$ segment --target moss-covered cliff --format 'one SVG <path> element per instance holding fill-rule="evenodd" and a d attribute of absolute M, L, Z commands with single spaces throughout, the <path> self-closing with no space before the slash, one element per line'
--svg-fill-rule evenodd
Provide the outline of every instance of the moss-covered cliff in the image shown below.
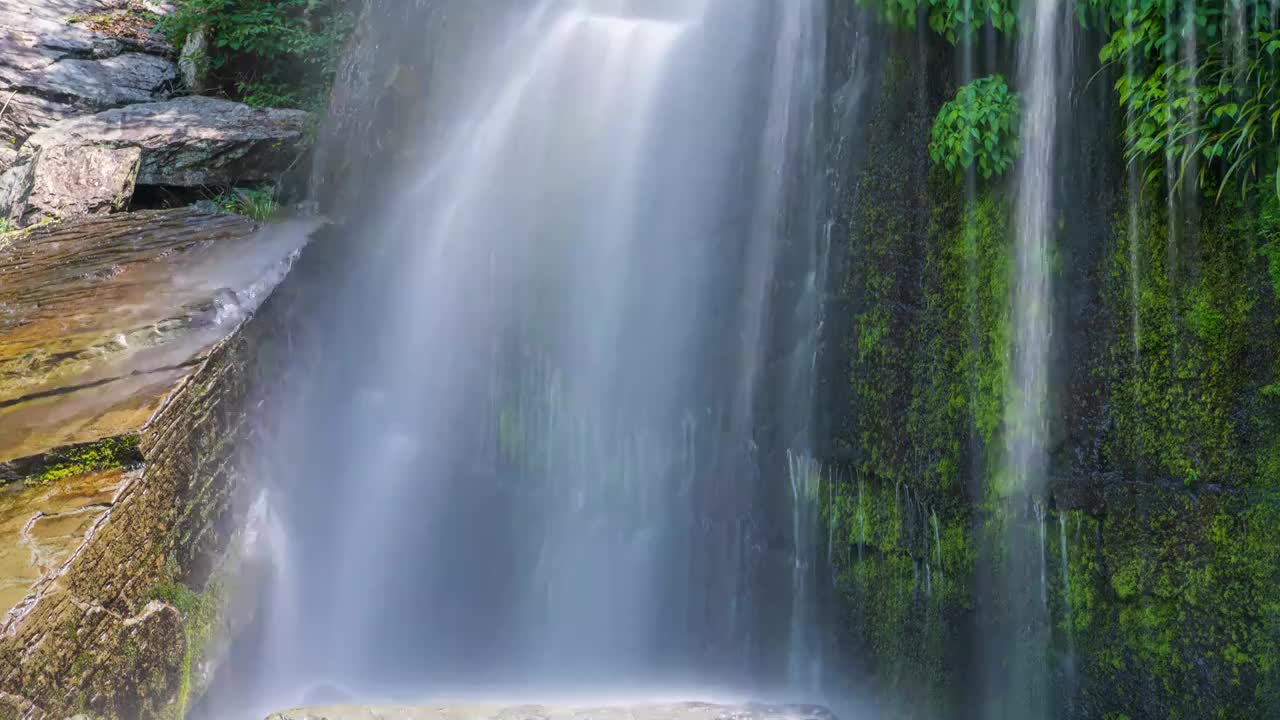
<path fill-rule="evenodd" d="M 1112 102 L 1084 77 L 1076 83 L 1058 184 L 1061 203 L 1053 257 L 1054 351 L 1049 493 L 1024 513 L 1011 514 L 993 499 L 1000 495 L 1010 339 L 1014 183 L 1009 179 L 957 181 L 928 163 L 929 125 L 954 88 L 964 56 L 925 33 L 894 36 L 879 72 L 865 158 L 840 197 L 843 252 L 833 289 L 845 340 L 836 353 L 850 399 L 833 427 L 833 457 L 849 469 L 825 508 L 837 542 L 833 555 L 846 630 L 854 638 L 865 679 L 890 717 L 968 717 L 978 715 L 1026 661 L 1043 664 L 1041 678 L 1061 717 L 1126 718 L 1263 717 L 1280 701 L 1280 502 L 1277 275 L 1277 204 L 1206 198 L 1191 190 L 1168 202 L 1161 187 L 1140 187 L 1122 167 Z M 1047 624 L 1036 646 L 1037 630 L 1010 626 L 1018 603 L 1042 603 Z M 1007 591 L 1014 552 L 1031 553 L 1033 571 Z M 1001 65 L 998 50 L 981 64 Z"/>

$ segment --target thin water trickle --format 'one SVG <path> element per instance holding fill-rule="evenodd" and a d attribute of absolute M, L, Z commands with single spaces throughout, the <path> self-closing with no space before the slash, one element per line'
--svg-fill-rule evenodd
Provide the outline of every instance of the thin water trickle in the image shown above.
<path fill-rule="evenodd" d="M 1139 216 L 1142 192 L 1139 167 L 1136 157 L 1130 159 L 1127 170 L 1128 220 L 1127 234 L 1129 266 L 1132 346 L 1135 365 L 1140 355 L 1141 347 L 1140 288 L 1140 255 Z M 1126 61 L 1126 74 L 1128 82 L 1133 82 L 1136 75 L 1136 53 L 1125 53 Z M 1134 8 L 1134 0 L 1127 0 L 1125 21 L 1127 33 L 1133 34 Z M 1133 110 L 1126 108 L 1126 124 L 1132 127 L 1135 118 Z"/>
<path fill-rule="evenodd" d="M 1040 590 L 1041 602 L 1047 613 L 1048 603 L 1047 558 L 1047 546 L 1046 533 L 1047 510 L 1043 502 L 1037 501 L 1035 505 L 1035 513 L 1039 529 L 1039 535 L 1040 545 L 1039 549 L 1040 571 Z"/>
<path fill-rule="evenodd" d="M 934 538 L 934 546 L 939 577 L 940 584 L 944 577 L 944 572 L 940 537 L 939 522 L 936 510 L 935 508 L 932 513 L 932 522 Z"/>
<path fill-rule="evenodd" d="M 1059 510 L 1058 517 L 1059 523 L 1060 559 L 1063 589 L 1066 600 L 1068 614 L 1070 614 L 1070 585 L 1067 536 L 1066 529 L 1066 513 Z"/>
<path fill-rule="evenodd" d="M 866 544 L 866 521 L 864 504 L 863 500 L 864 486 L 864 481 L 860 479 L 858 483 L 858 506 L 857 517 L 859 525 L 858 558 L 860 564 L 864 558 L 864 548 Z"/>

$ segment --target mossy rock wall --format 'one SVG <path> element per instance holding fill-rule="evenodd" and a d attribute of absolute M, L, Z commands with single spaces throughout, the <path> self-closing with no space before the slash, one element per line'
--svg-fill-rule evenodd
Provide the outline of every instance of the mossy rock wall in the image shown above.
<path fill-rule="evenodd" d="M 1272 204 L 1256 207 L 1186 195 L 1176 200 L 1172 219 L 1161 188 L 1136 189 L 1119 160 L 1109 79 L 1076 78 L 1079 102 L 1068 107 L 1060 163 L 1060 203 L 1052 262 L 1054 293 L 1050 486 L 1038 509 L 1011 516 L 993 498 L 1000 482 L 1008 375 L 1015 186 L 1008 180 L 957 182 L 932 168 L 926 151 L 935 110 L 952 94 L 959 52 L 921 34 L 891 38 L 875 76 L 874 111 L 866 132 L 866 156 L 839 195 L 836 273 L 829 315 L 840 336 L 828 354 L 833 375 L 844 379 L 835 401 L 829 459 L 846 470 L 824 512 L 837 542 L 832 559 L 842 614 L 838 632 L 852 639 L 853 672 L 886 717 L 970 717 L 1031 661 L 1043 667 L 1041 691 L 1061 718 L 1261 718 L 1280 705 L 1280 478 L 1277 284 L 1280 272 L 1280 214 Z M 1044 603 L 1043 644 L 1019 649 L 1019 631 L 1007 627 L 1018 603 Z M 1032 554 L 1031 573 L 1011 578 L 1014 552 Z M 978 65 L 979 76 L 1008 61 L 999 52 Z"/>

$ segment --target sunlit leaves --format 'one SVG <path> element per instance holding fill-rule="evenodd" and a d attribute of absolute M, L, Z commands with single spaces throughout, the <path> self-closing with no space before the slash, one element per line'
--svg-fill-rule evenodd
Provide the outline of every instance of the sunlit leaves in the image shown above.
<path fill-rule="evenodd" d="M 934 121 L 929 149 L 932 160 L 941 165 L 951 174 L 961 176 L 972 167 L 985 179 L 1004 173 L 1014 164 L 1019 147 L 1018 134 L 1020 103 L 1018 96 L 1010 91 L 1003 75 L 994 75 L 975 80 L 959 89 L 955 98 L 942 106 Z"/>
<path fill-rule="evenodd" d="M 354 23 L 342 0 L 178 0 L 174 12 L 159 19 L 159 29 L 179 48 L 188 35 L 198 31 L 209 33 L 213 49 L 204 59 L 218 84 L 231 88 L 248 104 L 260 106 L 314 106 L 322 103 L 343 43 Z"/>

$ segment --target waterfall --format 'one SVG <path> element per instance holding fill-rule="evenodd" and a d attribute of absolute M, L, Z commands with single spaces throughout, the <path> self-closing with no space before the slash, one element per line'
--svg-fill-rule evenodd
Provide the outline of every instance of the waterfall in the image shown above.
<path fill-rule="evenodd" d="M 858 562 L 861 563 L 864 558 L 864 548 L 866 544 L 866 526 L 865 509 L 863 501 L 864 481 L 859 478 L 858 485 L 858 507 L 857 516 L 859 527 L 858 554 Z"/>
<path fill-rule="evenodd" d="M 934 509 L 931 516 L 934 538 L 934 545 L 940 585 L 944 580 L 944 572 L 940 537 L 939 522 L 936 509 Z"/>
<path fill-rule="evenodd" d="M 821 468 L 808 452 L 827 254 L 815 111 L 821 90 L 825 2 L 760 3 L 726 0 L 547 0 L 503 4 L 445 0 L 451 18 L 486 17 L 472 37 L 425 69 L 433 95 L 407 145 L 395 190 L 350 230 L 362 249 L 341 286 L 321 349 L 326 367 L 302 377 L 284 394 L 309 398 L 305 411 L 280 411 L 264 478 L 288 542 L 265 596 L 269 612 L 246 659 L 257 688 L 226 713 L 303 702 L 316 687 L 338 687 L 366 700 L 501 689 L 543 692 L 681 686 L 813 692 L 821 671 L 813 594 Z M 452 25 L 402 30 L 447 45 Z M 792 507 L 778 503 L 790 473 Z M 780 297 L 782 279 L 799 290 Z M 791 568 L 775 559 L 790 550 Z M 770 435 L 758 430 L 768 411 Z"/>
<path fill-rule="evenodd" d="M 1062 79 L 1069 69 L 1062 60 L 1065 4 L 1056 0 L 1036 0 L 1023 4 L 1018 46 L 1018 81 L 1024 101 L 1015 229 L 1011 370 L 1005 426 L 1005 461 L 1002 479 L 1008 535 L 1008 567 L 1001 570 L 1005 592 L 1011 607 L 1004 634 L 1009 646 L 999 659 L 1007 670 L 994 678 L 987 709 L 992 717 L 1048 718 L 1051 706 L 1048 674 L 1049 622 L 1046 604 L 1043 511 L 1047 480 L 1047 413 L 1051 331 L 1050 255 L 1057 219 L 1054 197 L 1058 102 L 1070 86 Z M 1037 571 L 1040 575 L 1040 596 L 1032 600 L 1025 588 L 1034 584 Z M 1039 544 L 1033 539 L 1034 523 L 1038 524 Z"/>

